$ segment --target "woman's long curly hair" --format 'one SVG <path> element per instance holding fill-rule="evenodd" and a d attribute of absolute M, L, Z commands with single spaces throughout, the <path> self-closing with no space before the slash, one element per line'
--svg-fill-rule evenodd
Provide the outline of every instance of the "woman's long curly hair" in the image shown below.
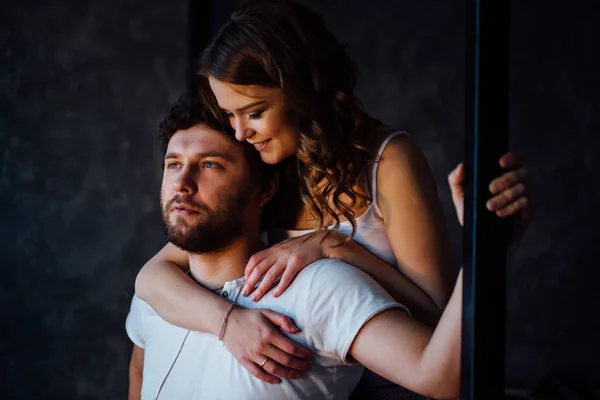
<path fill-rule="evenodd" d="M 353 225 L 352 237 L 356 229 L 354 206 L 359 198 L 366 198 L 355 190 L 355 186 L 374 157 L 366 145 L 367 136 L 374 121 L 364 111 L 354 92 L 356 77 L 356 69 L 348 54 L 346 47 L 341 45 L 327 29 L 321 17 L 300 5 L 284 0 L 246 1 L 239 6 L 202 53 L 198 68 L 198 80 L 200 95 L 220 118 L 226 119 L 208 85 L 208 77 L 234 84 L 281 88 L 300 132 L 297 168 L 302 199 L 316 219 L 316 230 L 323 229 L 326 215 L 332 216 L 338 228 L 341 214 Z M 342 199 L 345 194 L 349 201 Z"/>

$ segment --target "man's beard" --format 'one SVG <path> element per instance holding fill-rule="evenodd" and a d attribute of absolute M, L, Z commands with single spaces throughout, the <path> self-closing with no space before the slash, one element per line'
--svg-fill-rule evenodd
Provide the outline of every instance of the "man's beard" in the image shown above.
<path fill-rule="evenodd" d="M 165 205 L 161 197 L 162 216 L 166 235 L 169 242 L 186 251 L 199 254 L 204 253 L 213 253 L 226 248 L 243 235 L 244 229 L 244 218 L 242 210 L 248 191 L 247 189 L 234 194 L 222 196 L 217 200 L 218 207 L 212 210 L 205 206 L 193 202 L 189 196 L 176 196 Z M 174 223 L 170 221 L 170 213 L 173 205 L 179 205 L 188 206 L 200 212 L 188 218 L 195 219 L 191 224 L 183 217 L 178 217 Z"/>

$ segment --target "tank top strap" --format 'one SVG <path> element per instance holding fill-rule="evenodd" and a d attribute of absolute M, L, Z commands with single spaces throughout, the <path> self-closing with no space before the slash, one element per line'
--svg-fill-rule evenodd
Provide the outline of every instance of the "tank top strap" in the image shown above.
<path fill-rule="evenodd" d="M 377 198 L 377 176 L 378 166 L 382 155 L 389 142 L 397 136 L 403 134 L 407 135 L 407 133 L 402 131 L 394 131 L 385 138 L 382 143 L 377 153 L 372 172 L 371 183 L 371 193 L 372 205 L 377 215 L 381 217 L 382 215 L 378 205 Z"/>

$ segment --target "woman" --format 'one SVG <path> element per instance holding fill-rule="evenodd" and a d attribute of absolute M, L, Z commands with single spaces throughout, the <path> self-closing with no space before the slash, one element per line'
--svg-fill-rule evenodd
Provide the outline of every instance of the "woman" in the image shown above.
<path fill-rule="evenodd" d="M 398 301 L 408 306 L 414 317 L 434 326 L 452 290 L 450 247 L 435 184 L 425 157 L 408 135 L 393 130 L 367 115 L 354 94 L 355 71 L 346 51 L 332 36 L 319 16 L 300 6 L 286 1 L 257 1 L 247 3 L 236 10 L 202 54 L 198 75 L 200 96 L 216 115 L 232 126 L 238 140 L 251 142 L 266 163 L 282 165 L 281 187 L 266 213 L 265 224 L 270 244 L 280 242 L 250 258 L 246 271 L 247 283 L 244 293 L 258 299 L 275 284 L 275 295 L 281 294 L 301 269 L 321 257 L 341 258 L 372 276 Z M 187 254 L 168 244 L 144 266 L 136 281 L 136 293 L 169 322 L 190 329 L 216 334 L 229 303 L 196 284 L 186 276 Z M 258 378 L 273 383 L 280 381 L 275 375 L 290 378 L 309 366 L 302 360 L 310 357 L 305 350 L 278 332 L 275 326 L 294 334 L 297 330 L 289 319 L 269 310 L 233 309 L 223 341 L 236 359 Z M 524 169 L 518 169 L 495 181 L 497 197 L 491 201 L 490 208 L 504 217 L 524 210 L 527 200 L 523 195 Z M 515 158 L 508 154 L 501 161 L 507 169 L 516 166 Z M 455 182 L 460 186 L 461 169 L 456 171 Z M 275 361 L 260 367 L 265 357 Z M 454 197 L 460 207 L 462 199 Z"/>

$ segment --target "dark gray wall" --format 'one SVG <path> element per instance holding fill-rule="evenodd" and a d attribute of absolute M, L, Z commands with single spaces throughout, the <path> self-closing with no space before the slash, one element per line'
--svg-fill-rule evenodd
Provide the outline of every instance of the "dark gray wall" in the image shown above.
<path fill-rule="evenodd" d="M 38 1 L 23 0 L 2 5 L 0 36 L 0 229 L 2 328 L 2 395 L 2 399 L 122 399 L 126 397 L 127 369 L 131 346 L 124 331 L 124 319 L 129 307 L 136 270 L 163 242 L 157 201 L 160 173 L 160 156 L 155 138 L 157 121 L 185 88 L 188 71 L 187 1 Z"/>
<path fill-rule="evenodd" d="M 520 0 L 511 2 L 511 21 L 510 148 L 525 159 L 531 174 L 529 188 L 534 207 L 532 219 L 521 240 L 512 246 L 508 277 L 507 353 L 506 372 L 509 385 L 528 386 L 550 370 L 568 370 L 598 382 L 600 348 L 597 306 L 600 302 L 599 240 L 600 200 L 600 92 L 600 31 L 598 27 L 599 7 L 594 2 L 581 0 L 567 3 L 556 1 L 537 2 Z M 391 125 L 408 131 L 422 147 L 434 172 L 452 236 L 456 260 L 460 259 L 461 234 L 454 213 L 445 176 L 462 157 L 464 145 L 465 35 L 465 2 L 427 0 L 390 2 L 382 0 L 360 2 L 305 0 L 307 4 L 320 11 L 339 38 L 349 44 L 361 71 L 359 92 L 367 110 Z"/>
<path fill-rule="evenodd" d="M 598 286 L 600 279 L 600 208 L 600 177 L 600 76 L 600 30 L 598 26 L 600 7 L 592 1 L 551 2 L 518 1 L 514 2 L 511 62 L 510 138 L 512 145 L 527 161 L 531 173 L 530 188 L 534 205 L 533 220 L 521 241 L 514 249 L 509 276 L 507 374 L 514 381 L 529 382 L 550 369 L 576 371 L 599 383 L 600 325 L 596 308 L 600 301 Z"/>
<path fill-rule="evenodd" d="M 156 123 L 189 81 L 188 1 L 38 2 L 26 0 L 0 5 L 0 249 L 2 317 L 0 323 L 2 365 L 2 398 L 29 399 L 119 399 L 125 396 L 130 345 L 123 329 L 136 271 L 163 243 L 158 211 L 159 157 L 154 139 Z M 531 174 L 530 187 L 534 205 L 533 218 L 520 243 L 513 248 L 509 273 L 507 375 L 513 385 L 528 385 L 549 369 L 564 368 L 599 373 L 596 306 L 600 303 L 597 234 L 600 191 L 595 173 L 599 166 L 600 43 L 595 10 L 582 0 L 569 3 L 521 1 L 513 3 L 511 86 L 511 148 L 525 158 Z M 462 156 L 463 143 L 465 6 L 462 2 L 373 0 L 361 2 L 304 0 L 322 14 L 339 38 L 350 45 L 361 72 L 359 91 L 367 110 L 391 125 L 409 131 L 426 152 L 437 180 L 459 261 L 461 240 L 446 184 L 446 174 Z M 218 25 L 232 2 L 214 0 L 211 29 Z"/>

